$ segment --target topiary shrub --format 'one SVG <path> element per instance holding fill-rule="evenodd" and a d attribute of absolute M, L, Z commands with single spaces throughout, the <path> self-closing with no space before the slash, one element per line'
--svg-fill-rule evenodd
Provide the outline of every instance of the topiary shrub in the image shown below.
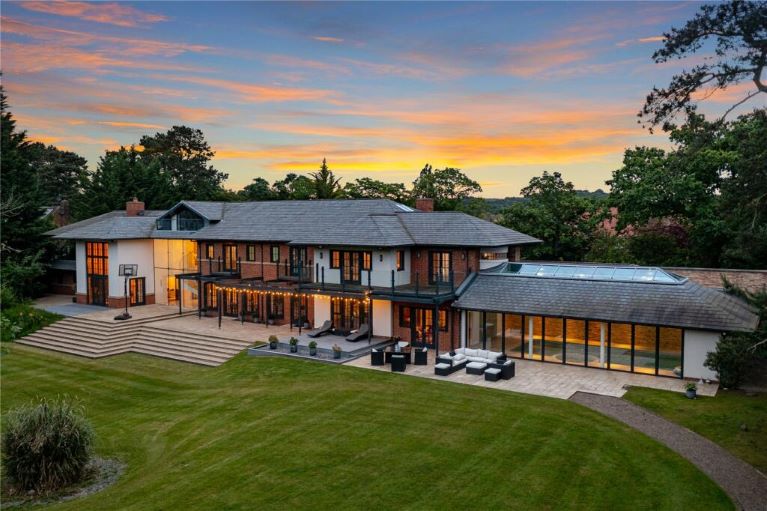
<path fill-rule="evenodd" d="M 79 482 L 83 477 L 92 454 L 93 431 L 91 426 L 84 416 L 82 408 L 64 400 L 51 401 L 43 399 L 38 403 L 34 403 L 9 411 L 5 419 L 5 425 L 2 435 L 3 467 L 10 483 L 18 490 L 49 493 Z"/>

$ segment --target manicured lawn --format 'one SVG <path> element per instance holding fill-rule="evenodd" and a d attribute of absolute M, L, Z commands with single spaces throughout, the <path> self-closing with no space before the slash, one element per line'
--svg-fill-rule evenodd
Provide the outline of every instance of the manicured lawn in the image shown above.
<path fill-rule="evenodd" d="M 624 398 L 682 425 L 715 442 L 763 472 L 767 474 L 767 393 L 748 396 L 743 392 L 732 390 L 720 390 L 715 397 L 699 397 L 695 400 L 686 399 L 683 394 L 645 388 L 633 387 L 625 394 Z M 741 429 L 741 424 L 746 424 L 746 432 Z"/>
<path fill-rule="evenodd" d="M 686 461 L 659 444 L 621 424 L 569 402 L 358 369 L 294 360 L 240 356 L 219 368 L 205 368 L 133 354 L 93 361 L 49 353 L 15 345 L 2 358 L 2 411 L 38 396 L 70 395 L 80 398 L 96 428 L 98 455 L 123 459 L 129 467 L 116 485 L 98 494 L 54 507 L 58 509 L 184 509 L 466 509 L 733 509 L 724 492 Z"/>

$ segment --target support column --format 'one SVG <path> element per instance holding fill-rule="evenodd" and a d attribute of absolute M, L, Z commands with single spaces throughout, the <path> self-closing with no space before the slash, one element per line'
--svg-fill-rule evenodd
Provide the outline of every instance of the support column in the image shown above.
<path fill-rule="evenodd" d="M 219 330 L 221 328 L 222 316 L 222 291 L 219 289 L 217 293 L 218 322 L 218 326 Z"/>
<path fill-rule="evenodd" d="M 368 295 L 368 344 L 371 344 L 373 332 L 373 301 Z"/>
<path fill-rule="evenodd" d="M 466 310 L 461 310 L 460 315 L 460 347 L 465 349 L 466 345 L 466 340 L 467 314 Z"/>
<path fill-rule="evenodd" d="M 533 355 L 534 349 L 533 350 L 534 336 L 534 330 L 533 332 L 534 324 L 533 317 L 529 317 L 528 322 L 528 329 L 529 333 L 528 342 L 528 355 L 530 359 L 533 359 Z"/>
<path fill-rule="evenodd" d="M 435 303 L 434 309 L 433 320 L 433 339 L 435 347 L 435 357 L 439 357 L 439 304 Z"/>
<path fill-rule="evenodd" d="M 182 305 L 183 293 L 181 290 L 181 284 L 182 280 L 178 277 L 174 277 L 176 280 L 176 288 L 178 293 L 179 311 L 179 315 L 183 314 L 182 313 Z"/>
<path fill-rule="evenodd" d="M 604 368 L 605 364 L 605 347 L 606 325 L 603 321 L 600 324 L 600 353 L 599 357 L 600 363 L 600 367 Z"/>

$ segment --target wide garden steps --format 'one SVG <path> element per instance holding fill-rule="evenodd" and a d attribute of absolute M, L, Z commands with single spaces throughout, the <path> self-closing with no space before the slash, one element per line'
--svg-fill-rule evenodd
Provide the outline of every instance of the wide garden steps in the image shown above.
<path fill-rule="evenodd" d="M 235 339 L 166 329 L 152 323 L 178 315 L 171 315 L 137 319 L 126 322 L 114 323 L 74 317 L 64 319 L 18 340 L 17 343 L 89 358 L 98 358 L 131 352 L 149 355 L 208 366 L 216 366 L 225 362 L 249 346 L 251 342 Z"/>

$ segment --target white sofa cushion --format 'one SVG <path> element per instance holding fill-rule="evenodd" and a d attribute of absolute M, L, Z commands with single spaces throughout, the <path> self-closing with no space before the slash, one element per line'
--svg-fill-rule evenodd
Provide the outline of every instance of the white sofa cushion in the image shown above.
<path fill-rule="evenodd" d="M 457 362 L 458 362 L 467 358 L 466 357 L 464 354 L 457 353 L 452 359 Z"/>
<path fill-rule="evenodd" d="M 467 364 L 467 368 L 478 369 L 483 369 L 487 367 L 487 364 L 483 362 L 471 362 Z"/>
<path fill-rule="evenodd" d="M 488 357 L 486 357 L 492 361 L 492 362 L 496 362 L 497 358 L 503 355 L 502 354 L 501 352 L 497 352 L 489 351 L 488 353 Z"/>
<path fill-rule="evenodd" d="M 464 354 L 468 357 L 476 357 L 477 355 L 477 350 L 475 349 L 471 349 L 467 348 L 464 350 Z"/>
<path fill-rule="evenodd" d="M 476 356 L 482 358 L 487 359 L 488 357 L 488 352 L 487 350 L 479 349 L 477 352 Z"/>

